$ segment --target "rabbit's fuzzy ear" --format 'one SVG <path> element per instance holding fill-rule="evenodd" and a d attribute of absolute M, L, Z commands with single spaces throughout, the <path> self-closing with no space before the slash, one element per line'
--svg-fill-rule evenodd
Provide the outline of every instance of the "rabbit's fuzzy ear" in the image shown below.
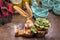
<path fill-rule="evenodd" d="M 17 6 L 13 6 L 14 9 L 20 14 L 25 17 L 28 17 L 28 14 L 19 7 Z"/>
<path fill-rule="evenodd" d="M 27 10 L 30 16 L 29 18 L 33 16 L 32 13 L 32 12 L 29 6 L 28 2 L 25 2 Z"/>

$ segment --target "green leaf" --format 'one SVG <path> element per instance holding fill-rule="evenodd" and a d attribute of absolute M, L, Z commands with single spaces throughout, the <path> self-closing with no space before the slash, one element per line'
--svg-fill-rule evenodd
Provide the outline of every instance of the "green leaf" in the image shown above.
<path fill-rule="evenodd" d="M 33 33 L 37 33 L 37 29 L 35 27 L 35 26 L 31 28 L 31 30 Z"/>

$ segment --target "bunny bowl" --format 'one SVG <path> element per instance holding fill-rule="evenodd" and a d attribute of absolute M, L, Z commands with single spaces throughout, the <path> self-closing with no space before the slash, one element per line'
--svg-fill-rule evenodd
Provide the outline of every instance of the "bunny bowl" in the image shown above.
<path fill-rule="evenodd" d="M 33 16 L 32 13 L 31 9 L 30 8 L 28 3 L 26 1 L 26 6 L 25 4 L 27 11 L 27 13 L 23 10 L 17 6 L 12 7 L 16 10 L 16 11 L 27 19 L 24 25 L 24 29 L 23 30 L 19 30 L 18 34 L 19 33 L 18 35 L 21 35 L 26 37 L 30 37 L 34 34 L 32 34 L 30 28 L 34 25 L 32 20 L 31 20 Z M 17 28 L 17 30 L 18 30 L 18 29 Z"/>
<path fill-rule="evenodd" d="M 48 14 L 49 14 L 48 9 L 40 8 L 34 8 L 34 10 L 32 9 L 34 17 L 37 18 L 41 17 L 46 18 L 47 18 Z"/>
<path fill-rule="evenodd" d="M 55 4 L 57 5 L 54 5 L 53 11 L 56 15 L 60 15 L 60 4 Z"/>
<path fill-rule="evenodd" d="M 15 32 L 17 32 L 18 31 L 18 34 L 19 36 L 23 36 L 23 37 L 35 37 L 34 35 L 36 34 L 38 34 L 35 36 L 40 35 L 39 38 L 40 36 L 45 36 L 46 33 L 46 31 L 49 28 L 50 25 L 49 25 L 49 22 L 46 19 L 43 19 L 43 18 L 40 19 L 40 18 L 38 18 L 36 17 L 37 18 L 35 22 L 32 21 L 32 19 L 31 19 L 33 17 L 32 12 L 29 6 L 29 4 L 26 2 L 26 5 L 25 5 L 27 10 L 27 13 L 23 10 L 17 6 L 15 6 L 13 7 L 17 12 L 23 16 L 26 17 L 27 20 L 26 21 L 22 27 L 24 27 L 24 29 L 21 30 L 19 30 L 19 28 L 17 26 L 15 27 Z M 36 14 L 37 16 L 39 16 L 39 17 L 47 17 L 48 16 L 48 9 L 43 9 L 43 8 L 36 8 L 36 9 L 34 9 L 34 14 Z M 38 26 L 36 25 L 38 23 Z M 40 23 L 41 21 L 42 23 Z M 44 31 L 42 29 L 44 29 Z M 41 30 L 38 29 L 41 29 Z M 36 22 L 36 21 L 38 21 Z M 47 29 L 45 30 L 45 29 Z M 42 20 L 42 21 L 41 20 Z M 42 23 L 43 23 L 43 24 Z M 41 24 L 42 24 L 42 25 Z M 36 27 L 35 27 L 36 26 Z M 41 30 L 42 30 L 42 31 Z"/>

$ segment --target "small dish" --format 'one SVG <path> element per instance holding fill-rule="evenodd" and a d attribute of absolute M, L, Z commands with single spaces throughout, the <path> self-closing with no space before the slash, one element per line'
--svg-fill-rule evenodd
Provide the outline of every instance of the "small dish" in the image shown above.
<path fill-rule="evenodd" d="M 47 18 L 48 14 L 49 14 L 48 9 L 41 8 L 37 7 L 35 7 L 37 8 L 31 7 L 33 14 L 35 18 L 44 17 L 42 18 Z"/>
<path fill-rule="evenodd" d="M 43 8 L 51 10 L 53 8 L 54 2 L 50 1 L 42 1 L 42 8 Z"/>

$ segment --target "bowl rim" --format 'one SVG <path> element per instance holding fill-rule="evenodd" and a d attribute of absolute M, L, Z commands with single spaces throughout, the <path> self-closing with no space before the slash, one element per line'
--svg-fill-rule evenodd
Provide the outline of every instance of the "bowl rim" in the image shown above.
<path fill-rule="evenodd" d="M 60 4 L 56 4 L 55 4 L 53 9 L 58 10 L 60 10 L 60 9 L 56 8 L 57 5 L 60 7 Z"/>
<path fill-rule="evenodd" d="M 53 3 L 55 2 L 49 1 L 49 4 L 47 2 L 48 5 L 45 4 L 43 3 L 46 1 L 42 1 L 42 5 L 49 6 L 47 5 L 52 6 L 51 7 L 55 4 Z M 53 4 L 51 5 L 50 5 L 51 2 Z"/>
<path fill-rule="evenodd" d="M 34 11 L 34 14 L 38 16 L 42 16 L 43 15 L 43 16 L 48 16 L 49 12 L 48 12 L 49 11 L 43 8 L 40 8 L 43 9 L 44 12 L 42 12 L 42 13 L 44 13 L 44 12 L 48 12 L 48 13 L 45 13 L 45 14 L 41 14 L 41 12 L 39 13 L 39 15 L 36 13 L 36 11 Z M 44 10 L 46 10 L 46 11 L 44 11 Z M 35 9 L 36 10 L 36 9 Z M 46 15 L 45 15 L 46 14 Z"/>

